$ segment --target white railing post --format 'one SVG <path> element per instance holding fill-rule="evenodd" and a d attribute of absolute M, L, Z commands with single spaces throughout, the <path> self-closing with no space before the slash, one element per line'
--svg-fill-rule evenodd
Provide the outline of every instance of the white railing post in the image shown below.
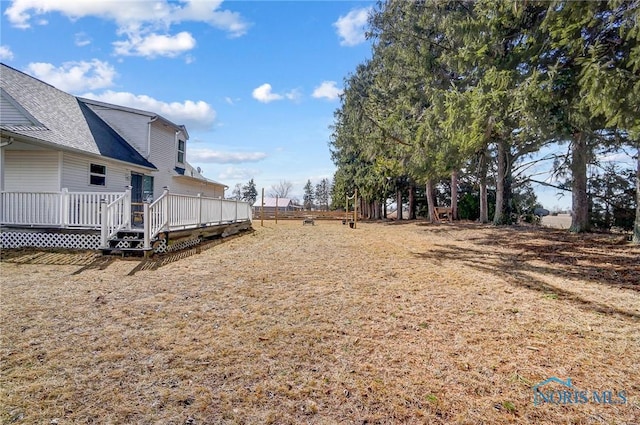
<path fill-rule="evenodd" d="M 198 227 L 201 227 L 203 223 L 202 222 L 202 193 L 198 193 L 197 195 L 198 215 Z"/>
<path fill-rule="evenodd" d="M 221 223 L 222 223 L 223 213 L 223 201 L 222 197 L 219 197 L 220 203 L 220 217 L 218 222 Z"/>
<path fill-rule="evenodd" d="M 170 225 L 169 211 L 169 189 L 166 185 L 164 188 L 163 195 L 164 200 L 163 201 L 163 218 L 164 220 L 162 222 L 166 223 L 163 230 L 168 230 L 168 226 Z"/>
<path fill-rule="evenodd" d="M 109 225 L 107 203 L 106 199 L 102 198 L 100 202 L 101 208 L 101 248 L 107 248 L 108 246 Z"/>
<path fill-rule="evenodd" d="M 132 186 L 128 185 L 130 186 L 125 186 L 125 193 L 123 213 L 124 215 L 123 219 L 123 223 L 127 229 L 131 229 L 132 220 L 131 199 L 131 192 Z"/>
<path fill-rule="evenodd" d="M 61 192 L 60 201 L 60 223 L 61 227 L 66 227 L 69 222 L 69 214 L 70 212 L 68 188 L 63 188 Z"/>
<path fill-rule="evenodd" d="M 238 220 L 238 200 L 236 197 L 235 202 L 235 222 L 239 221 Z"/>
<path fill-rule="evenodd" d="M 144 249 L 150 249 L 150 240 L 151 218 L 149 212 L 149 203 L 145 200 L 143 203 L 143 218 L 144 240 Z"/>

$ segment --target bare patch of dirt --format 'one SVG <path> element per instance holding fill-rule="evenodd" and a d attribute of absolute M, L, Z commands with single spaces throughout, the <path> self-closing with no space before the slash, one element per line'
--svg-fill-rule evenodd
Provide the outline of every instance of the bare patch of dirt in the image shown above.
<path fill-rule="evenodd" d="M 316 221 L 316 226 L 303 226 L 300 221 L 265 222 L 264 228 L 256 221 L 254 232 L 158 268 L 133 271 L 138 262 L 116 260 L 91 268 L 82 263 L 29 264 L 12 254 L 1 264 L 0 419 L 4 423 L 138 423 L 143 424 L 332 423 L 520 423 L 524 424 L 591 423 L 638 423 L 640 413 L 640 249 L 603 235 L 573 235 L 553 229 L 497 227 L 468 224 L 406 224 L 358 223 L 356 230 L 332 221 Z M 551 377 L 571 379 L 573 392 L 585 391 L 587 402 L 534 404 L 533 386 Z M 611 403 L 593 400 L 593 392 L 612 391 Z M 551 382 L 545 390 L 567 390 Z"/>

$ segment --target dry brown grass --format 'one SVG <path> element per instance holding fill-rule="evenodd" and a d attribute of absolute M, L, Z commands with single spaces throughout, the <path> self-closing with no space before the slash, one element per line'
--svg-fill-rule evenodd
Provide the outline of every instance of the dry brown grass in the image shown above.
<path fill-rule="evenodd" d="M 355 230 L 334 222 L 317 221 L 315 226 L 302 226 L 301 222 L 256 222 L 254 232 L 155 270 L 142 270 L 128 277 L 137 262 L 116 260 L 103 270 L 71 265 L 24 264 L 12 257 L 1 264 L 0 417 L 3 423 L 199 424 L 408 423 L 638 424 L 640 416 L 640 250 L 597 235 L 575 236 L 549 229 L 499 228 L 469 224 L 444 225 L 359 223 Z M 578 390 L 626 390 L 627 404 L 534 405 L 532 385 L 552 376 L 571 378 Z"/>

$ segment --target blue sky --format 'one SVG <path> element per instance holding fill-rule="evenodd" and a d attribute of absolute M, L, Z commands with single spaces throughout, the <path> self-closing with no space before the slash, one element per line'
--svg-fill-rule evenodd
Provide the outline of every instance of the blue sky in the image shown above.
<path fill-rule="evenodd" d="M 202 0 L 184 1 L 146 0 L 1 0 L 0 61 L 73 94 L 158 113 L 178 124 L 186 125 L 190 136 L 187 153 L 189 162 L 202 168 L 204 176 L 230 186 L 228 197 L 236 183 L 244 184 L 253 178 L 259 190 L 264 187 L 266 191 L 283 180 L 293 183 L 292 194 L 301 198 L 306 180 L 316 183 L 323 178 L 332 178 L 335 168 L 330 158 L 329 145 L 330 129 L 345 77 L 370 55 L 370 44 L 364 37 L 367 12 L 375 3 L 371 1 L 230 1 Z"/>
<path fill-rule="evenodd" d="M 202 169 L 205 176 L 229 186 L 228 197 L 236 183 L 245 184 L 253 177 L 258 189 L 267 190 L 284 180 L 293 183 L 292 196 L 302 198 L 304 184 L 310 179 L 314 185 L 324 178 L 331 179 L 335 170 L 328 145 L 334 112 L 338 106 L 344 78 L 371 55 L 371 46 L 364 36 L 368 11 L 374 6 L 374 1 L 300 0 L 295 1 L 147 0 L 0 0 L 2 15 L 0 29 L 0 60 L 72 94 L 155 112 L 177 123 L 186 125 L 190 135 L 187 151 L 187 161 Z M 539 201 L 547 208 L 568 208 L 571 204 L 570 193 L 558 199 L 556 190 L 535 184 Z M 543 173 L 548 164 L 541 164 L 530 171 Z M 626 163 L 631 157 L 622 155 L 613 159 Z M 536 178 L 550 181 L 549 176 L 543 174 Z M 566 152 L 566 146 L 555 149 Z"/>

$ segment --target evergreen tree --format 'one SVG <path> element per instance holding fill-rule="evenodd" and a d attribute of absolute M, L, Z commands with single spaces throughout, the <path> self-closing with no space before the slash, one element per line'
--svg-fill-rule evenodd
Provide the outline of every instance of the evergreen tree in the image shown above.
<path fill-rule="evenodd" d="M 324 178 L 315 186 L 315 198 L 319 207 L 326 212 L 329 208 L 329 201 L 331 190 L 331 184 L 328 178 Z"/>
<path fill-rule="evenodd" d="M 242 199 L 252 205 L 256 202 L 258 194 L 256 188 L 253 178 L 246 184 L 242 188 Z"/>
<path fill-rule="evenodd" d="M 308 180 L 304 187 L 303 204 L 304 209 L 309 210 L 313 209 L 314 201 L 314 195 L 313 188 L 312 184 L 310 180 Z"/>

